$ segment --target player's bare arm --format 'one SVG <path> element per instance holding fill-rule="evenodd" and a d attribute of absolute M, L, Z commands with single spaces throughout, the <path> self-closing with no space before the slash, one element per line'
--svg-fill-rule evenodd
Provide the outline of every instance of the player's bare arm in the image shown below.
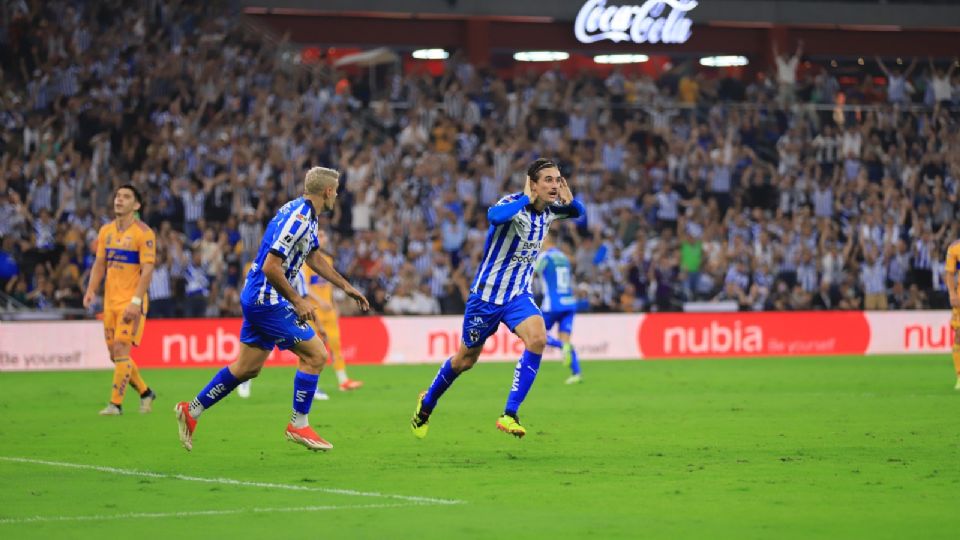
<path fill-rule="evenodd" d="M 369 310 L 369 302 L 362 293 L 355 288 L 324 259 L 318 250 L 315 250 L 307 257 L 306 262 L 311 269 L 323 278 L 344 291 L 349 296 L 355 300 L 360 308 L 364 311 Z"/>
<path fill-rule="evenodd" d="M 98 290 L 103 280 L 105 274 L 106 266 L 105 256 L 101 255 L 99 248 L 96 258 L 90 272 L 90 276 L 84 297 L 83 304 L 85 308 L 89 308 L 95 299 Z"/>
<path fill-rule="evenodd" d="M 125 309 L 122 317 L 125 322 L 131 321 L 143 314 L 143 308 L 142 304 L 144 296 L 147 292 L 155 265 L 154 263 L 143 263 L 140 267 L 141 272 L 136 289 L 135 293 L 130 302 Z"/>
<path fill-rule="evenodd" d="M 272 286 L 286 299 L 291 303 L 298 318 L 303 321 L 311 321 L 315 320 L 315 316 L 313 306 L 298 294 L 286 278 L 282 266 L 282 260 L 275 253 L 268 253 L 264 261 L 262 270 L 264 275 Z"/>

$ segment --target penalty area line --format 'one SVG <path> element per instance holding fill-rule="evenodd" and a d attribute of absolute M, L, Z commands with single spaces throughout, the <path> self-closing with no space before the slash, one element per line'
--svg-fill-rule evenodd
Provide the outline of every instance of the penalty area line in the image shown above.
<path fill-rule="evenodd" d="M 342 510 L 395 508 L 418 506 L 423 506 L 419 503 L 395 503 L 393 504 L 337 505 L 293 507 L 236 509 L 222 510 L 208 510 L 169 512 L 147 512 L 70 516 L 34 516 L 19 518 L 0 518 L 0 525 L 11 524 L 23 524 L 53 522 L 88 521 L 102 521 L 149 518 L 172 518 L 218 516 L 257 513 L 294 512 L 312 512 Z"/>
<path fill-rule="evenodd" d="M 0 461 L 30 464 L 72 469 L 89 470 L 116 475 L 166 479 L 227 485 L 296 491 L 315 492 L 353 496 L 381 498 L 400 500 L 423 505 L 448 505 L 463 504 L 467 501 L 460 500 L 392 494 L 376 492 L 368 492 L 345 489 L 308 486 L 239 480 L 227 478 L 218 478 L 200 477 L 177 474 L 170 474 L 112 467 L 6 456 L 0 456 Z"/>

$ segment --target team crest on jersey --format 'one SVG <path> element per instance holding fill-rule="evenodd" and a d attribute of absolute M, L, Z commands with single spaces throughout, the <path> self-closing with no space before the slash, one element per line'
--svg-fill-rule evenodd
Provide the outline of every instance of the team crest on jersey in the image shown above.
<path fill-rule="evenodd" d="M 153 248 L 154 244 L 153 240 L 147 240 L 146 243 L 146 247 L 149 248 Z"/>

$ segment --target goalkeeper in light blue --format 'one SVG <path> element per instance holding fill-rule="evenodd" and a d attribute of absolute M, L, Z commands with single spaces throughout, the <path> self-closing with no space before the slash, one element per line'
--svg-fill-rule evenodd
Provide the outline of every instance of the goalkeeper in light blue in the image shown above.
<path fill-rule="evenodd" d="M 476 363 L 486 339 L 495 333 L 502 322 L 524 342 L 525 349 L 515 368 L 513 379 L 503 414 L 496 421 L 497 429 L 519 438 L 526 434 L 526 429 L 519 422 L 518 411 L 534 382 L 547 341 L 544 319 L 530 292 L 535 265 L 550 224 L 557 219 L 575 218 L 585 214 L 585 207 L 573 195 L 555 163 L 541 157 L 528 167 L 524 191 L 506 196 L 488 210 L 487 217 L 490 224 L 481 261 L 472 285 L 464 316 L 460 347 L 456 354 L 444 362 L 428 390 L 420 394 L 411 424 L 414 435 L 420 439 L 426 436 L 430 417 L 443 393 L 451 386 L 457 377 Z"/>
<path fill-rule="evenodd" d="M 567 385 L 579 383 L 582 379 L 580 366 L 576 352 L 571 343 L 571 336 L 577 301 L 574 292 L 573 273 L 567 246 L 562 243 L 560 249 L 551 243 L 552 238 L 548 237 L 547 248 L 541 255 L 537 262 L 536 271 L 540 277 L 543 291 L 543 299 L 541 306 L 547 332 L 547 346 L 563 349 L 563 363 L 571 370 L 571 374 L 566 380 Z M 554 326 L 558 326 L 558 339 L 548 334 Z"/>

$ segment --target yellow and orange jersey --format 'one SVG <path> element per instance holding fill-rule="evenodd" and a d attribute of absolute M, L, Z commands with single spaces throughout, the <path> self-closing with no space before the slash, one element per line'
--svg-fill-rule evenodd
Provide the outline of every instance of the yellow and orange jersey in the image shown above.
<path fill-rule="evenodd" d="M 956 240 L 948 246 L 946 257 L 946 272 L 956 272 L 957 270 L 958 262 L 960 262 L 960 240 Z"/>
<path fill-rule="evenodd" d="M 105 260 L 106 266 L 106 281 L 104 297 L 104 310 L 124 310 L 134 295 L 141 275 L 141 266 L 145 264 L 154 264 L 156 256 L 156 237 L 151 228 L 141 221 L 135 220 L 132 225 L 120 232 L 116 221 L 104 225 L 99 232 L 97 246 L 97 258 Z M 144 294 L 144 313 L 147 308 L 147 300 Z"/>
<path fill-rule="evenodd" d="M 318 298 L 323 300 L 332 306 L 334 305 L 333 296 L 333 285 L 328 281 L 314 272 L 306 263 L 301 269 L 311 298 Z M 321 250 L 320 255 L 328 264 L 333 265 L 333 257 L 322 251 Z"/>

